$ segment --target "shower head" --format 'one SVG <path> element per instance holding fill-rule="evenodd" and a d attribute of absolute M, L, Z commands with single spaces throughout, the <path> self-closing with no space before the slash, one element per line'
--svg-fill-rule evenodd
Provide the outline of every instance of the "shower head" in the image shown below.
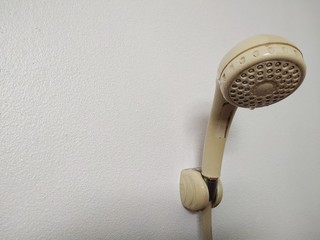
<path fill-rule="evenodd" d="M 238 107 L 253 109 L 270 105 L 282 100 L 290 95 L 301 85 L 306 73 L 306 68 L 301 51 L 292 43 L 282 37 L 274 35 L 256 35 L 241 42 L 229 51 L 222 60 L 219 66 L 218 71 L 217 82 L 213 105 L 207 129 L 204 145 L 201 174 L 208 179 L 216 179 L 220 177 L 221 167 L 224 148 L 229 128 L 235 112 Z"/>
<path fill-rule="evenodd" d="M 218 68 L 218 73 L 214 98 L 206 133 L 204 145 L 201 170 L 195 169 L 191 169 L 183 170 L 180 177 L 180 193 L 183 206 L 190 210 L 199 210 L 206 209 L 205 212 L 210 212 L 211 205 L 217 205 L 221 201 L 222 193 L 221 183 L 219 180 L 224 149 L 229 129 L 234 115 L 238 107 L 253 109 L 270 105 L 282 100 L 294 92 L 301 84 L 304 79 L 306 72 L 306 68 L 301 51 L 293 44 L 280 36 L 270 35 L 256 35 L 241 42 L 229 51 L 222 60 Z M 211 220 L 211 215 L 207 218 Z"/>
<path fill-rule="evenodd" d="M 277 102 L 285 98 L 295 91 L 299 87 L 303 80 L 306 72 L 306 68 L 302 54 L 296 46 L 280 36 L 270 35 L 256 35 L 241 42 L 229 51 L 222 60 L 218 69 L 218 81 L 223 97 L 231 104 L 235 106 L 253 109 L 259 107 L 263 107 Z"/>

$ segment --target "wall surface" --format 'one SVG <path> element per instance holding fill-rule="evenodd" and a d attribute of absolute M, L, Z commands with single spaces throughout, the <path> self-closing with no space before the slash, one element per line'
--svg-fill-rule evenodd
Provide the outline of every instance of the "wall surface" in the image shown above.
<path fill-rule="evenodd" d="M 19 239 L 27 240 L 44 239 L 53 240 L 144 239 L 171 240 L 200 238 L 200 214 L 190 213 L 181 206 L 179 195 L 179 176 L 182 169 L 200 166 L 202 146 L 208 116 L 212 100 L 217 67 L 224 54 L 240 40 L 257 33 L 271 33 L 285 36 L 301 48 L 308 66 L 306 81 L 297 92 L 284 101 L 266 108 L 253 110 L 239 109 L 235 117 L 226 148 L 223 166 L 224 200 L 212 214 L 215 240 L 280 239 L 298 240 L 302 239 L 315 240 L 320 237 L 320 184 L 319 180 L 320 158 L 319 66 L 320 46 L 320 5 L 318 1 L 216 1 L 212 0 L 114 1 L 25 1 L 1 0 L 0 5 L 0 191 L 0 239 L 8 240 Z"/>

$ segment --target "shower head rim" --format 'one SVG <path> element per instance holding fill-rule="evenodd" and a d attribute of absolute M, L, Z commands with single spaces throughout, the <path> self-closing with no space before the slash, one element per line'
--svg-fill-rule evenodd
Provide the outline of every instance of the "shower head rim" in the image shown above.
<path fill-rule="evenodd" d="M 299 49 L 296 45 L 284 38 L 278 35 L 268 34 L 257 34 L 259 35 L 254 35 L 241 41 L 231 49 L 225 55 L 222 59 L 218 67 L 218 77 L 219 79 L 221 75 L 224 70 L 229 64 L 233 60 L 243 53 L 251 50 L 258 47 L 274 44 L 277 44 L 289 46 L 295 48 L 303 56 L 302 52 Z"/>

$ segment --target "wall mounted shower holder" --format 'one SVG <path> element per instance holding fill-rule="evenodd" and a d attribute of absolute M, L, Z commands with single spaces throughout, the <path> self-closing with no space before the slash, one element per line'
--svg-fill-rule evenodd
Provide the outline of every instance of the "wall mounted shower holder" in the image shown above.
<path fill-rule="evenodd" d="M 212 208 L 217 207 L 220 203 L 222 199 L 223 195 L 223 190 L 222 183 L 220 179 L 212 180 L 206 178 L 201 175 L 201 168 L 193 168 L 191 169 L 186 169 L 182 170 L 180 177 L 180 196 L 183 206 L 189 210 L 194 211 L 198 211 L 202 210 L 211 204 Z"/>

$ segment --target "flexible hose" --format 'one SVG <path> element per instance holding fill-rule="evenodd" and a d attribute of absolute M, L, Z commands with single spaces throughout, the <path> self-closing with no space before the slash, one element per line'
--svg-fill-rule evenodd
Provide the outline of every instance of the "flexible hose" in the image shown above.
<path fill-rule="evenodd" d="M 212 233 L 212 215 L 211 211 L 212 209 L 211 202 L 205 209 L 201 211 L 200 216 L 201 234 L 201 239 L 204 240 L 213 240 Z"/>

